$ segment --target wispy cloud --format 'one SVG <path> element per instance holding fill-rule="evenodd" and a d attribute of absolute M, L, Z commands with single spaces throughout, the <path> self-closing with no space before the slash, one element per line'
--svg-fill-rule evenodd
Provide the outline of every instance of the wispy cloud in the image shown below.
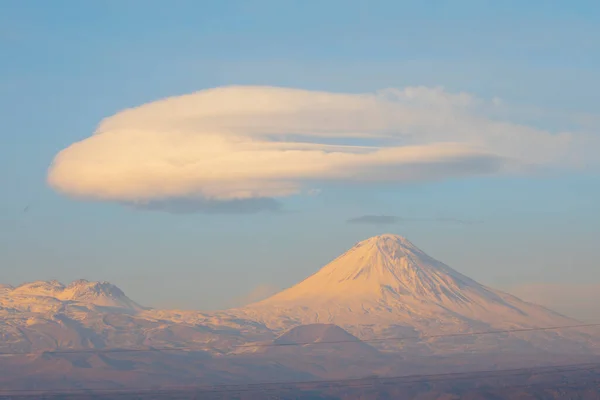
<path fill-rule="evenodd" d="M 472 225 L 484 223 L 480 220 L 475 220 L 465 219 L 455 218 L 439 217 L 437 218 L 430 219 L 431 221 L 436 222 L 453 224 L 466 225 Z"/>
<path fill-rule="evenodd" d="M 348 219 L 346 222 L 353 224 L 364 224 L 383 225 L 396 224 L 402 222 L 402 218 L 394 216 L 386 215 L 364 215 L 357 217 Z"/>
<path fill-rule="evenodd" d="M 202 213 L 211 214 L 251 214 L 265 211 L 268 212 L 279 212 L 282 208 L 282 204 L 278 200 L 270 198 L 256 198 L 221 200 L 214 200 L 199 198 L 173 198 L 175 199 L 157 200 L 132 204 L 135 208 L 154 211 L 164 211 L 176 214 Z"/>
<path fill-rule="evenodd" d="M 419 222 L 432 222 L 453 224 L 462 225 L 471 225 L 481 223 L 481 221 L 470 220 L 454 218 L 446 218 L 442 217 L 432 218 L 426 218 L 404 217 L 388 215 L 365 215 L 357 217 L 351 218 L 346 221 L 347 223 L 356 224 L 385 225 L 406 223 Z"/>
<path fill-rule="evenodd" d="M 216 206 L 220 202 L 251 208 L 261 204 L 274 208 L 274 202 L 243 204 L 248 199 L 273 199 L 309 192 L 317 181 L 321 187 L 328 183 L 401 182 L 419 180 L 437 180 L 464 176 L 525 171 L 534 166 L 571 166 L 577 163 L 584 165 L 591 159 L 584 154 L 595 156 L 597 142 L 590 142 L 587 137 L 573 132 L 553 133 L 493 116 L 489 110 L 499 106 L 495 100 L 487 102 L 465 93 L 449 93 L 440 88 L 413 87 L 402 89 L 390 89 L 368 94 L 344 94 L 271 87 L 223 87 L 165 99 L 120 112 L 102 121 L 93 135 L 62 150 L 54 159 L 48 173 L 48 182 L 56 191 L 78 198 L 150 205 L 155 209 L 169 210 L 169 200 L 184 200 L 186 210 L 194 210 L 190 203 L 196 201 L 198 210 L 230 210 L 232 205 Z"/>

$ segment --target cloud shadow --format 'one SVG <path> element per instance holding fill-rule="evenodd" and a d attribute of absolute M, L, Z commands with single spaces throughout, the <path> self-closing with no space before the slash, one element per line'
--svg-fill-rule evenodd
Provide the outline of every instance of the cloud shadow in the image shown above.
<path fill-rule="evenodd" d="M 144 210 L 166 212 L 176 214 L 190 214 L 194 213 L 215 214 L 253 214 L 261 212 L 280 212 L 282 208 L 282 203 L 272 198 L 255 198 L 243 199 L 221 200 L 214 200 L 198 198 L 183 198 L 177 199 L 154 200 L 149 202 L 130 205 L 137 209 Z"/>

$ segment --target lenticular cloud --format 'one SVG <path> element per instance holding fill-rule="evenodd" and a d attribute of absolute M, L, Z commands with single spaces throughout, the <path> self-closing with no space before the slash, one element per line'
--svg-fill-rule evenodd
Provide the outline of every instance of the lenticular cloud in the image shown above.
<path fill-rule="evenodd" d="M 300 193 L 316 182 L 323 186 L 328 182 L 398 182 L 516 171 L 526 166 L 552 164 L 564 159 L 573 139 L 572 133 L 553 134 L 531 127 L 487 118 L 485 111 L 488 104 L 467 94 L 452 94 L 438 88 L 390 89 L 370 94 L 343 94 L 270 87 L 223 87 L 165 99 L 122 111 L 102 121 L 92 136 L 71 145 L 57 154 L 48 172 L 48 182 L 56 190 L 69 196 L 141 205 L 180 199 L 197 200 L 201 204 L 284 197 Z"/>

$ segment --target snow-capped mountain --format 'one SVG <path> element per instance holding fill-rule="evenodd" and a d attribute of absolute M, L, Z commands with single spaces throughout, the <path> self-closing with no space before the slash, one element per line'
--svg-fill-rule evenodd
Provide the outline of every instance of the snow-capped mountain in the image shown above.
<path fill-rule="evenodd" d="M 92 282 L 81 279 L 65 285 L 57 281 L 36 281 L 14 287 L 7 285 L 0 286 L 0 354 L 5 353 L 37 352 L 45 350 L 123 348 L 135 348 L 147 346 L 196 348 L 200 351 L 220 352 L 230 346 L 251 341 L 271 340 L 274 334 L 260 323 L 226 315 L 217 316 L 207 313 L 188 311 L 155 310 L 141 306 L 127 297 L 121 289 L 107 282 Z"/>
<path fill-rule="evenodd" d="M 121 308 L 131 310 L 142 310 L 141 306 L 130 299 L 117 287 L 107 282 L 91 282 L 84 279 L 80 279 L 66 286 L 56 280 L 50 281 L 37 281 L 23 284 L 15 288 L 5 290 L 4 293 L 14 299 L 20 299 L 24 301 L 33 297 L 47 297 L 61 301 L 77 302 L 96 306 Z"/>
<path fill-rule="evenodd" d="M 9 387 L 10 382 L 67 382 L 75 387 L 87 386 L 96 379 L 118 386 L 129 380 L 145 379 L 155 385 L 157 378 L 168 376 L 178 383 L 196 383 L 200 375 L 226 383 L 230 379 L 282 380 L 291 379 L 305 380 L 362 377 L 369 373 L 394 375 L 420 372 L 496 368 L 500 365 L 559 364 L 572 358 L 586 360 L 600 353 L 599 330 L 568 329 L 510 332 L 515 329 L 538 327 L 543 328 L 576 325 L 577 321 L 480 284 L 426 254 L 406 239 L 395 235 L 382 235 L 362 241 L 302 282 L 267 299 L 242 308 L 213 312 L 150 309 L 142 307 L 130 299 L 117 287 L 107 282 L 75 281 L 68 285 L 55 281 L 37 281 L 18 286 L 0 285 L 0 369 L 13 373 L 0 378 L 0 386 Z M 152 351 L 121 352 L 114 349 L 147 349 Z M 483 335 L 460 334 L 488 331 Z M 177 351 L 155 351 L 161 347 Z"/>
<path fill-rule="evenodd" d="M 142 310 L 141 306 L 127 297 L 122 290 L 116 286 L 105 281 L 101 282 L 91 282 L 84 279 L 80 279 L 71 283 L 59 294 L 58 299 L 90 303 L 98 306 L 124 308 L 131 310 Z"/>
<path fill-rule="evenodd" d="M 273 329 L 285 329 L 290 326 L 317 323 L 331 323 L 336 324 L 363 339 L 392 333 L 407 336 L 534 327 L 542 327 L 572 325 L 578 322 L 542 307 L 526 302 L 508 294 L 484 286 L 429 256 L 405 238 L 395 235 L 385 234 L 362 241 L 305 280 L 271 297 L 233 312 L 240 316 L 258 321 Z"/>
<path fill-rule="evenodd" d="M 25 283 L 13 289 L 12 292 L 13 295 L 36 296 L 47 296 L 54 297 L 65 289 L 65 286 L 61 283 L 55 280 L 50 281 L 37 281 Z"/>
<path fill-rule="evenodd" d="M 0 350 L 21 351 L 35 351 L 40 349 L 157 346 L 191 347 L 217 354 L 230 354 L 239 345 L 274 340 L 277 336 L 299 326 L 313 324 L 335 324 L 363 341 L 391 336 L 416 338 L 440 334 L 542 327 L 554 327 L 577 324 L 574 320 L 480 284 L 426 254 L 406 239 L 395 235 L 382 235 L 362 241 L 302 282 L 265 300 L 242 308 L 211 312 L 146 309 L 131 300 L 117 287 L 107 282 L 76 281 L 66 286 L 56 281 L 39 281 L 12 287 L 5 285 L 0 288 Z M 413 344 L 383 341 L 372 344 L 380 350 L 426 353 L 461 351 L 467 347 L 492 351 L 499 348 L 526 350 L 556 350 L 584 352 L 595 350 L 589 335 L 573 331 L 542 331 L 516 334 L 473 336 L 419 340 Z"/>

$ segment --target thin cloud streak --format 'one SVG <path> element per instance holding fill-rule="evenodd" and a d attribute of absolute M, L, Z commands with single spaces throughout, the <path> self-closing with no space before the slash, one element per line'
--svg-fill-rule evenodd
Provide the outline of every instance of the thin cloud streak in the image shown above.
<path fill-rule="evenodd" d="M 464 219 L 440 217 L 436 218 L 426 218 L 404 217 L 388 215 L 364 215 L 358 217 L 350 218 L 345 222 L 352 224 L 381 225 L 387 225 L 407 223 L 422 222 L 431 223 L 429 222 L 437 223 L 441 223 L 461 225 L 470 225 L 482 223 L 481 221 L 469 220 Z"/>
<path fill-rule="evenodd" d="M 352 218 L 347 220 L 346 222 L 352 224 L 363 224 L 382 225 L 386 225 L 395 224 L 399 223 L 403 221 L 403 219 L 399 217 L 387 215 L 363 215 L 363 216 Z"/>
<path fill-rule="evenodd" d="M 182 199 L 173 199 L 159 200 L 133 204 L 126 204 L 141 210 L 158 211 L 163 211 L 178 214 L 205 213 L 206 214 L 252 214 L 262 212 L 278 212 L 282 211 L 282 206 L 281 202 L 271 198 L 258 198 L 240 199 L 224 200 L 220 201 L 197 198 L 184 198 Z"/>

